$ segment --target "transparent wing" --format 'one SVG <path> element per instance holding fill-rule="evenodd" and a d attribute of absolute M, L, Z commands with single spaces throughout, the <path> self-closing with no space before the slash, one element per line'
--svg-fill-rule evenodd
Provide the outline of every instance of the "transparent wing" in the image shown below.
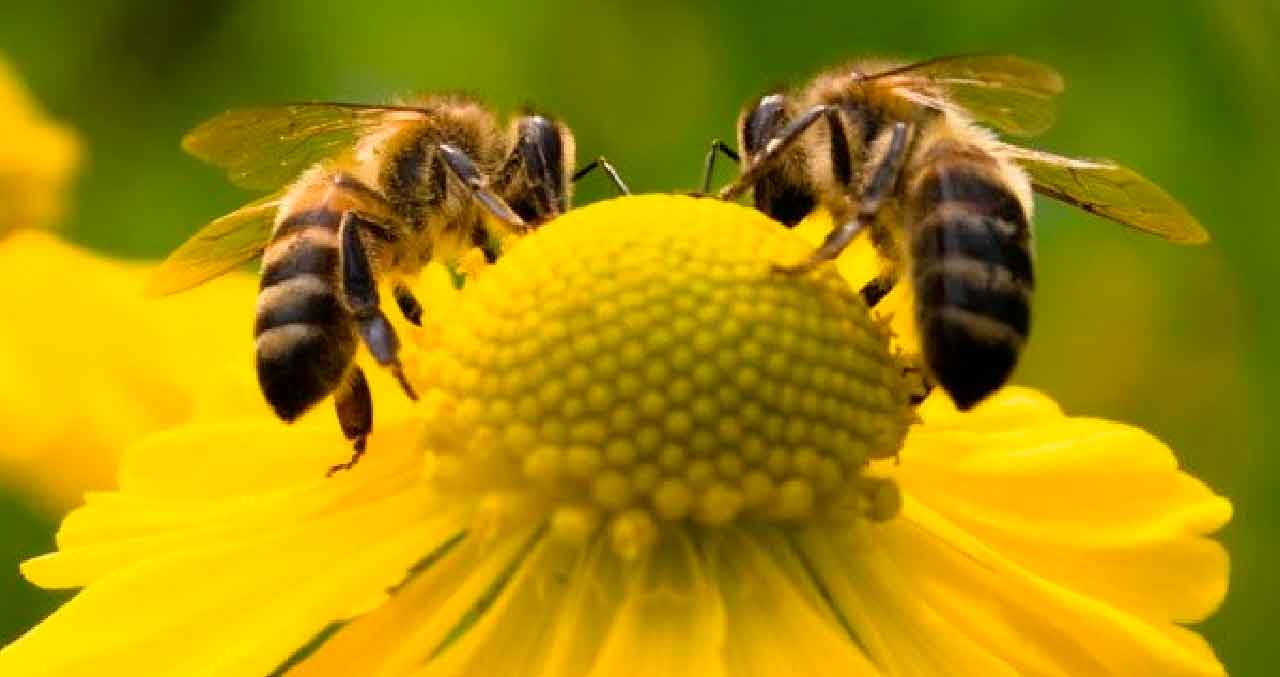
<path fill-rule="evenodd" d="M 271 236 L 274 219 L 283 191 L 248 204 L 236 211 L 210 222 L 166 258 L 155 271 L 148 283 L 146 294 L 153 296 L 162 296 L 187 290 L 215 278 L 260 255 Z"/>
<path fill-rule="evenodd" d="M 273 190 L 291 181 L 311 164 L 339 153 L 353 145 L 358 136 L 383 120 L 390 113 L 411 116 L 424 116 L 427 112 L 420 108 L 337 103 L 301 103 L 231 110 L 202 123 L 184 137 L 182 147 L 194 156 L 226 170 L 229 179 L 238 186 L 260 190 Z"/>
<path fill-rule="evenodd" d="M 1063 79 L 1054 69 L 1039 63 L 1011 55 L 965 55 L 945 57 L 919 62 L 873 75 L 869 79 L 891 78 L 900 79 L 904 85 L 925 95 L 944 94 L 944 99 L 968 112 L 976 121 L 1016 136 L 1033 136 L 1048 130 L 1055 118 L 1054 98 L 1063 91 Z"/>
<path fill-rule="evenodd" d="M 1177 243 L 1195 244 L 1207 242 L 1209 234 L 1183 206 L 1163 190 L 1134 171 L 1107 160 L 1090 160 L 1067 157 L 1006 145 L 1004 150 L 1029 173 L 1034 190 L 1040 193 L 1135 229 L 1160 236 Z"/>

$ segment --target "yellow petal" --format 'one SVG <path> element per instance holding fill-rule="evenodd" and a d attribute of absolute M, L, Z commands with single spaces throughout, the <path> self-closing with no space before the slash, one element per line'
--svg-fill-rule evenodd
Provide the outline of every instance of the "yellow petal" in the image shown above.
<path fill-rule="evenodd" d="M 1064 417 L 1053 403 L 1026 389 L 1006 389 L 976 410 L 965 424 L 971 431 L 946 429 L 951 413 L 925 408 L 925 422 L 910 435 L 894 474 L 905 492 L 1004 556 L 1046 579 L 1153 620 L 1186 622 L 1202 619 L 1216 609 L 1226 592 L 1228 564 L 1223 546 L 1205 537 L 1230 520 L 1231 504 L 1179 469 L 1171 451 L 1154 437 L 1136 428 L 1102 420 Z"/>
<path fill-rule="evenodd" d="M 477 564 L 473 552 L 457 548 L 465 534 L 463 530 L 444 539 L 428 550 L 405 582 L 393 591 L 386 603 L 344 625 L 312 653 L 302 658 L 287 674 L 294 676 L 312 676 L 357 674 L 386 677 L 410 674 L 415 667 L 425 662 L 432 647 L 415 641 L 423 623 L 455 589 L 454 582 L 466 577 L 469 569 Z"/>
<path fill-rule="evenodd" d="M 725 662 L 727 621 L 724 607 L 691 539 L 683 529 L 674 529 L 644 561 L 625 573 L 624 592 L 625 600 L 611 624 L 591 675 L 601 677 L 624 674 L 671 675 L 681 674 L 714 676 L 727 674 Z"/>
<path fill-rule="evenodd" d="M 857 643 L 885 675 L 1018 675 L 996 647 L 986 647 L 974 642 L 966 634 L 958 633 L 949 617 L 910 593 L 918 583 L 896 568 L 883 549 L 873 547 L 868 534 L 844 530 L 811 529 L 796 537 L 797 545 L 812 569 L 814 578 L 821 582 L 831 602 L 840 613 Z"/>
<path fill-rule="evenodd" d="M 960 415 L 944 397 L 933 397 L 920 409 L 924 422 L 912 430 L 896 466 L 891 460 L 878 469 L 898 479 L 906 499 L 899 517 L 862 534 L 808 536 L 801 541 L 815 571 L 869 653 L 888 674 L 1111 674 L 1212 675 L 1223 669 L 1201 637 L 1174 622 L 1208 614 L 1226 591 L 1227 561 L 1219 545 L 1203 537 L 1230 517 L 1230 504 L 1178 470 L 1169 450 L 1145 433 L 1106 421 L 1068 418 L 1047 398 L 1026 389 L 1006 389 L 971 413 Z"/>
<path fill-rule="evenodd" d="M 628 575 L 631 571 L 630 563 L 619 560 L 609 543 L 602 538 L 589 545 L 575 563 L 568 575 L 564 599 L 554 616 L 551 632 L 547 639 L 546 657 L 542 669 L 543 675 L 587 675 L 594 669 L 599 651 L 615 624 L 615 620 L 626 596 Z"/>
<path fill-rule="evenodd" d="M 411 443 L 418 437 L 418 424 L 404 421 L 373 437 L 364 460 L 352 470 L 326 479 L 326 468 L 350 455 L 348 444 L 327 426 L 291 430 L 278 424 L 248 425 L 185 429 L 154 438 L 131 455 L 124 469 L 126 492 L 91 495 L 88 503 L 66 518 L 58 534 L 59 552 L 25 563 L 24 574 L 45 587 L 70 587 L 84 585 L 130 563 L 214 542 L 251 541 L 268 529 L 286 529 L 418 486 L 422 459 Z M 186 475 L 174 466 L 188 458 L 198 474 Z M 253 468 L 253 459 L 260 459 L 263 468 L 282 472 L 262 476 Z"/>
<path fill-rule="evenodd" d="M 894 586 L 884 603 L 902 608 L 928 608 L 945 620 L 952 633 L 965 638 L 1025 673 L 1076 675 L 1218 675 L 1224 672 L 1211 651 L 1196 635 L 1169 622 L 1153 622 L 1044 579 L 1006 559 L 907 496 L 900 518 L 874 529 L 872 541 L 883 555 L 869 559 L 872 577 L 899 577 L 903 584 Z"/>
<path fill-rule="evenodd" d="M 551 647 L 548 637 L 556 631 L 560 608 L 566 600 L 569 589 L 568 577 L 580 552 L 580 548 L 564 546 L 542 540 L 524 557 L 512 562 L 509 577 L 502 584 L 502 589 L 492 603 L 458 639 L 432 659 L 418 674 L 436 676 L 565 674 L 547 671 L 543 667 Z"/>
<path fill-rule="evenodd" d="M 465 643 L 482 634 L 496 616 L 484 603 L 499 604 L 510 596 L 510 577 L 527 575 L 526 560 L 538 558 L 541 546 L 535 526 L 515 530 L 489 542 L 470 536 L 455 546 L 438 550 L 449 539 L 439 539 L 433 548 L 423 548 L 418 555 L 436 550 L 442 555 L 419 570 L 381 606 L 346 625 L 316 651 L 291 670 L 290 675 L 341 675 L 352 674 L 390 676 L 416 674 L 420 668 L 433 675 L 441 664 L 452 667 L 453 663 L 434 663 L 433 659 L 447 660 L 449 653 L 462 646 L 461 654 L 467 654 Z"/>
<path fill-rule="evenodd" d="M 0 674 L 38 674 L 39 669 L 58 674 L 101 674 L 106 664 L 121 674 L 265 674 L 327 624 L 368 607 L 396 582 L 434 539 L 441 527 L 429 518 L 435 505 L 417 492 L 401 492 L 360 506 L 303 521 L 288 528 L 268 529 L 256 536 L 220 539 L 164 553 L 154 553 L 136 564 L 122 566 L 106 574 L 22 638 L 0 652 Z"/>
<path fill-rule="evenodd" d="M 268 672 L 324 626 L 375 606 L 421 555 L 464 527 L 455 502 L 443 503 L 421 483 L 421 453 L 412 453 L 416 424 L 374 436 L 364 462 L 350 472 L 325 480 L 324 471 L 334 452 L 344 453 L 344 444 L 328 444 L 329 453 L 293 454 L 298 467 L 282 473 L 285 482 L 237 495 L 200 495 L 187 499 L 125 494 L 117 502 L 95 500 L 79 511 L 60 552 L 27 564 L 27 575 L 46 585 L 91 585 L 42 624 L 0 653 L 0 674 L 33 674 L 37 668 L 70 674 L 95 673 L 108 664 L 125 673 L 226 674 Z M 272 443 L 256 450 L 249 425 L 238 431 L 241 447 L 225 450 L 229 457 L 264 452 L 267 466 L 279 470 L 290 446 L 278 435 L 268 435 Z M 146 481 L 160 452 L 134 456 L 125 471 Z M 140 520 L 149 502 L 154 513 L 171 512 L 169 522 Z M 173 439 L 169 453 L 190 452 L 196 440 Z M 229 479 L 248 466 L 224 463 Z M 406 463 L 406 456 L 420 457 L 416 463 Z"/>
<path fill-rule="evenodd" d="M 777 549 L 766 549 L 756 538 L 737 530 L 727 530 L 720 541 L 714 537 L 707 556 L 713 579 L 720 591 L 729 625 L 723 654 L 728 674 L 765 677 L 828 675 L 856 676 L 881 674 L 828 609 L 816 608 L 812 596 L 794 586 L 795 574 L 787 572 L 779 562 Z"/>

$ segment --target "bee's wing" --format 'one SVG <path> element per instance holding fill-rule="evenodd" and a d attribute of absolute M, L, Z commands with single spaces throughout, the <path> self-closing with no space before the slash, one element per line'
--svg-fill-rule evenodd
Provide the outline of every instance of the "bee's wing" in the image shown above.
<path fill-rule="evenodd" d="M 337 154 L 353 145 L 358 136 L 391 115 L 424 116 L 430 113 L 422 108 L 336 103 L 298 103 L 232 110 L 204 122 L 187 134 L 182 141 L 183 148 L 195 157 L 225 169 L 232 183 L 249 189 L 272 190 L 290 182 L 304 169 L 314 163 Z"/>
<path fill-rule="evenodd" d="M 1011 55 L 965 55 L 942 57 L 912 64 L 869 76 L 869 79 L 894 78 L 918 94 L 911 99 L 929 98 L 940 88 L 945 96 L 940 99 L 961 108 L 979 122 L 1016 136 L 1032 136 L 1042 133 L 1052 125 L 1055 116 L 1054 99 L 1065 87 L 1062 78 L 1054 69 L 1039 63 Z"/>
<path fill-rule="evenodd" d="M 1003 144 L 1003 151 L 1027 171 L 1035 191 L 1132 228 L 1162 237 L 1177 243 L 1196 244 L 1209 240 L 1208 233 L 1188 210 L 1162 189 L 1132 170 L 1109 161 L 1072 158 Z"/>
<path fill-rule="evenodd" d="M 250 203 L 235 211 L 209 223 L 168 256 L 153 273 L 148 283 L 146 294 L 153 296 L 162 296 L 187 290 L 215 278 L 260 255 L 271 236 L 274 220 L 283 192 L 281 191 Z"/>

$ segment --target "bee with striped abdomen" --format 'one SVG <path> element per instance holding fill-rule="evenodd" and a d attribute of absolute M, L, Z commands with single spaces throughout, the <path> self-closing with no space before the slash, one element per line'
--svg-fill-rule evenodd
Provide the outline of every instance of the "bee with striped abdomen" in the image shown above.
<path fill-rule="evenodd" d="M 500 236 L 527 231 L 569 208 L 575 147 L 569 128 L 557 121 L 535 114 L 518 115 L 504 129 L 491 111 L 470 99 L 453 96 L 430 96 L 401 105 L 386 106 L 334 103 L 309 103 L 234 110 L 203 123 L 183 139 L 187 152 L 226 169 L 237 186 L 276 192 L 210 223 L 167 258 L 152 281 L 152 293 L 168 294 L 196 286 L 262 254 L 262 274 L 255 327 L 257 374 L 265 399 L 281 419 L 291 422 L 328 395 L 334 394 L 339 424 L 356 449 L 346 468 L 358 460 L 372 427 L 372 403 L 366 378 L 353 359 L 360 340 L 378 363 L 392 371 L 409 397 L 417 397 L 400 367 L 398 337 L 380 308 L 378 281 L 392 281 L 395 300 L 406 318 L 418 324 L 423 309 L 403 281 L 432 260 L 450 261 L 477 246 L 493 261 Z"/>
<path fill-rule="evenodd" d="M 790 227 L 820 205 L 830 211 L 837 225 L 808 260 L 779 269 L 797 274 L 836 257 L 864 227 L 885 263 L 881 274 L 861 291 L 872 305 L 892 288 L 904 270 L 910 273 L 926 369 L 962 409 L 968 409 L 1006 382 L 1028 335 L 1033 282 L 1032 191 L 1038 192 L 1133 228 L 1184 243 L 1206 242 L 1208 234 L 1176 200 L 1136 173 L 1109 161 L 1068 158 L 1003 143 L 980 124 L 1020 137 L 1038 134 L 1051 125 L 1053 98 L 1062 90 L 1062 78 L 1050 68 L 1011 55 L 949 56 L 907 65 L 868 61 L 855 62 L 824 72 L 798 91 L 769 93 L 745 108 L 738 121 L 741 174 L 719 193 L 720 198 L 732 199 L 753 187 L 756 207 Z M 715 152 L 740 157 L 716 141 L 708 158 L 705 192 Z"/>

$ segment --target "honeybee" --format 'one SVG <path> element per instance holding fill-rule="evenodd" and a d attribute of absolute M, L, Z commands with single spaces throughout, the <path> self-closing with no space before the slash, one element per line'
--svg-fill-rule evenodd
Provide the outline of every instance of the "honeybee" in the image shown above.
<path fill-rule="evenodd" d="M 820 205 L 831 212 L 837 225 L 807 260 L 777 269 L 799 274 L 837 256 L 864 227 L 883 261 L 882 271 L 861 292 L 872 306 L 908 271 L 914 290 L 916 316 L 927 374 L 946 390 L 961 410 L 969 409 L 1008 380 L 1028 335 L 1034 277 L 1031 221 L 1033 190 L 1124 225 L 1180 243 L 1203 243 L 1209 235 L 1186 209 L 1152 182 L 1113 162 L 1065 157 L 1004 143 L 982 125 L 1016 136 L 1033 136 L 1046 130 L 1053 121 L 1053 98 L 1063 90 L 1063 79 L 1048 66 L 1007 55 L 947 56 L 906 65 L 875 61 L 857 61 L 826 71 L 797 91 L 769 92 L 743 109 L 736 126 L 741 157 L 719 141 L 709 151 L 703 190 L 707 189 L 716 152 L 741 161 L 739 178 L 718 192 L 721 199 L 733 199 L 753 187 L 755 207 L 790 227 Z"/>
<path fill-rule="evenodd" d="M 150 292 L 163 295 L 194 287 L 261 255 L 261 279 L 255 326 L 257 376 L 265 399 L 280 418 L 290 423 L 332 392 L 341 432 L 353 443 L 353 458 L 330 471 L 351 467 L 363 452 L 372 427 L 372 403 L 366 376 L 353 360 L 359 340 L 379 364 L 391 370 L 410 399 L 417 395 L 401 369 L 398 337 L 380 307 L 379 280 L 391 282 L 395 301 L 408 321 L 420 324 L 422 307 L 404 281 L 432 260 L 450 261 L 478 246 L 492 262 L 501 237 L 525 232 L 569 209 L 575 154 L 574 136 L 562 122 L 540 115 L 523 113 L 503 127 L 494 113 L 472 99 L 456 96 L 426 96 L 401 105 L 307 103 L 232 110 L 201 124 L 183 139 L 183 148 L 195 156 L 227 170 L 230 181 L 245 188 L 276 191 L 208 224 L 168 257 L 151 281 Z"/>

